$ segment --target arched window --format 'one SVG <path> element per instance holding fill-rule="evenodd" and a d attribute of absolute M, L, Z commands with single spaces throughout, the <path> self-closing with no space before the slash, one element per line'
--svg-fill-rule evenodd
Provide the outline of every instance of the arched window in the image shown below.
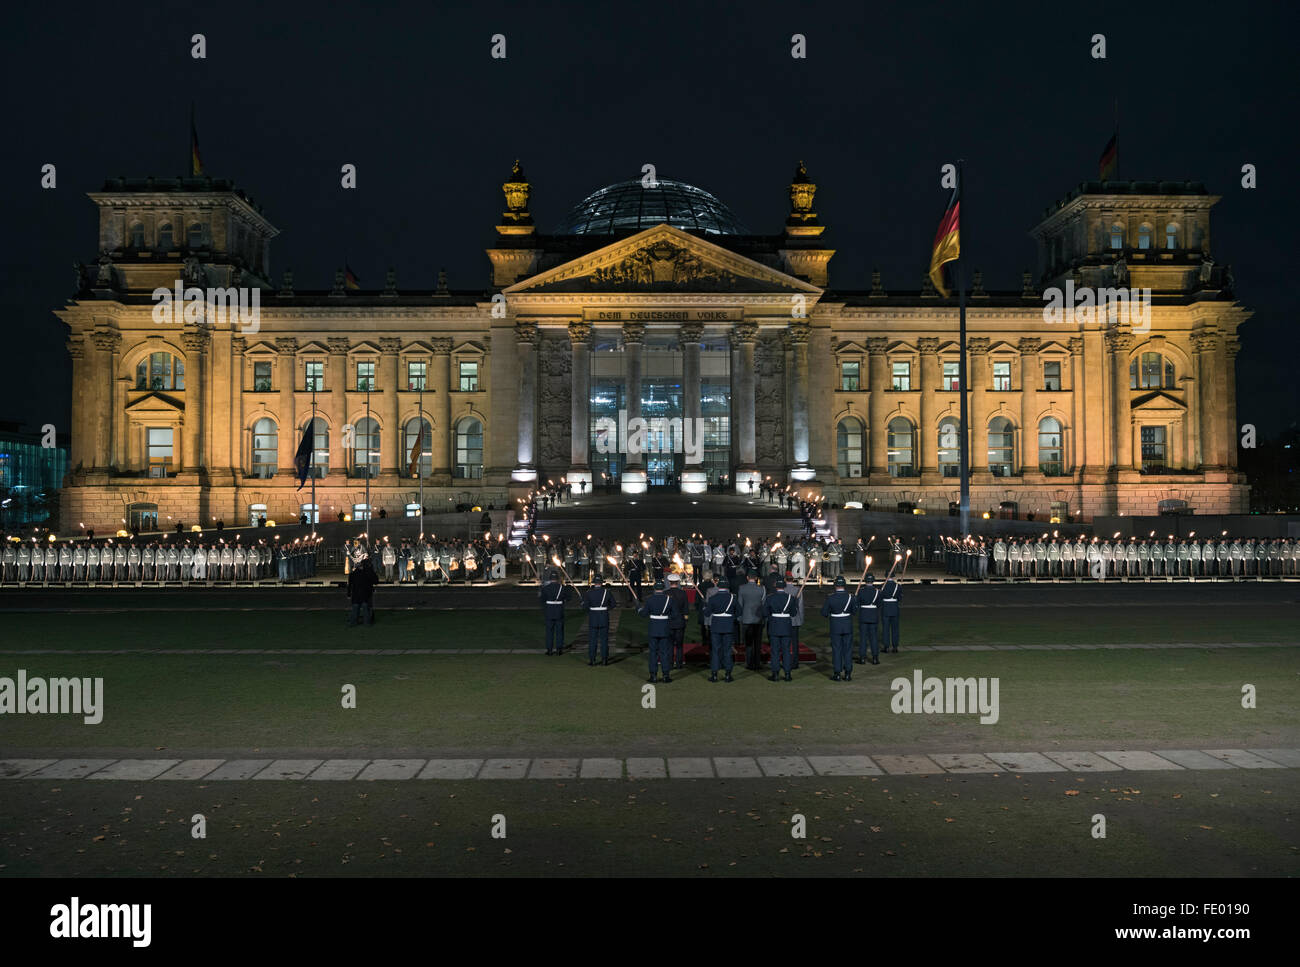
<path fill-rule="evenodd" d="M 252 441 L 252 473 L 254 477 L 267 478 L 274 476 L 277 469 L 278 439 L 278 427 L 271 418 L 261 418 L 254 423 Z"/>
<path fill-rule="evenodd" d="M 170 251 L 174 246 L 173 231 L 170 223 L 164 222 L 158 227 L 158 249 L 162 251 Z"/>
<path fill-rule="evenodd" d="M 1065 473 L 1062 426 L 1054 417 L 1045 417 L 1038 424 L 1038 435 L 1039 466 L 1042 473 L 1049 476 L 1059 476 Z"/>
<path fill-rule="evenodd" d="M 157 352 L 149 355 L 137 364 L 136 375 L 136 390 L 184 390 L 184 363 L 180 358 L 166 352 Z"/>
<path fill-rule="evenodd" d="M 188 248 L 192 250 L 203 249 L 203 225 L 199 222 L 192 222 L 188 228 Z"/>
<path fill-rule="evenodd" d="M 420 477 L 429 477 L 432 472 L 432 433 L 429 421 L 422 419 L 412 419 L 406 423 L 404 434 L 404 446 L 400 456 L 401 462 L 400 470 L 403 475 L 410 476 L 412 456 L 418 449 L 419 457 L 418 473 Z"/>
<path fill-rule="evenodd" d="M 483 469 L 483 431 L 481 421 L 467 416 L 456 424 L 455 477 L 460 478 L 481 478 Z"/>
<path fill-rule="evenodd" d="M 358 421 L 355 427 L 352 466 L 352 476 L 377 476 L 379 472 L 380 456 L 380 432 L 378 422 L 368 417 Z"/>
<path fill-rule="evenodd" d="M 1130 365 L 1130 388 L 1173 388 L 1175 384 L 1175 370 L 1172 360 L 1157 352 L 1147 352 L 1133 359 Z"/>
<path fill-rule="evenodd" d="M 1171 222 L 1166 225 L 1166 249 L 1172 250 L 1178 248 L 1178 224 Z"/>
<path fill-rule="evenodd" d="M 1119 222 L 1114 222 L 1111 227 L 1110 238 L 1110 248 L 1117 250 L 1122 249 L 1124 241 L 1124 228 L 1123 224 Z"/>
<path fill-rule="evenodd" d="M 1141 250 L 1149 250 L 1152 246 L 1153 229 L 1151 225 L 1143 223 L 1139 228 L 1138 239 L 1138 248 Z"/>
<path fill-rule="evenodd" d="M 910 421 L 903 417 L 897 417 L 888 423 L 887 446 L 889 476 L 897 478 L 914 476 L 913 447 L 914 429 Z"/>
<path fill-rule="evenodd" d="M 942 477 L 956 479 L 960 477 L 960 440 L 959 423 L 957 419 L 949 417 L 941 421 L 939 425 L 938 454 L 938 462 Z"/>
<path fill-rule="evenodd" d="M 1002 417 L 996 417 L 990 421 L 988 429 L 988 466 L 992 475 L 1003 477 L 1013 475 L 1015 466 L 1014 429 L 1009 419 Z"/>
<path fill-rule="evenodd" d="M 857 478 L 863 476 L 863 424 L 857 419 L 849 418 L 839 422 L 837 426 L 837 452 L 838 472 L 841 477 Z"/>
<path fill-rule="evenodd" d="M 328 473 L 329 465 L 329 433 L 327 425 L 324 419 L 319 417 L 305 421 L 302 428 L 303 432 L 307 431 L 310 424 L 312 436 L 311 446 L 312 450 L 310 473 L 313 477 L 322 478 Z"/>
<path fill-rule="evenodd" d="M 130 246 L 135 249 L 143 249 L 145 245 L 144 236 L 144 229 L 142 223 L 136 222 L 131 225 L 130 232 Z"/>

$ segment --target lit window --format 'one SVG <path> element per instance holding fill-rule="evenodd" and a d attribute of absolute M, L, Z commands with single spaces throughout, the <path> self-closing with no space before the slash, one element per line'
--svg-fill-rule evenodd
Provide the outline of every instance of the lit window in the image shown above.
<path fill-rule="evenodd" d="M 943 363 L 943 389 L 946 391 L 956 391 L 960 390 L 960 364 L 956 361 Z"/>
<path fill-rule="evenodd" d="M 855 419 L 847 419 L 839 422 L 837 429 L 837 458 L 838 472 L 841 477 L 863 477 L 863 424 Z"/>
<path fill-rule="evenodd" d="M 1011 365 L 1010 361 L 995 361 L 993 365 L 993 387 L 994 391 L 1011 391 Z"/>
<path fill-rule="evenodd" d="M 1061 390 L 1061 363 L 1058 361 L 1045 361 L 1043 365 L 1044 390 L 1051 391 L 1057 391 Z"/>
<path fill-rule="evenodd" d="M 364 521 L 370 519 L 371 513 L 369 505 L 362 503 L 352 505 L 352 521 Z"/>
<path fill-rule="evenodd" d="M 424 361 L 411 361 L 407 363 L 408 375 L 408 390 L 415 391 L 426 389 L 426 373 L 427 363 Z"/>
<path fill-rule="evenodd" d="M 432 472 L 432 433 L 429 421 L 412 419 L 404 427 L 404 446 L 401 457 L 403 475 L 411 476 L 410 467 L 413 456 L 418 452 L 419 456 L 418 472 L 421 477 L 429 477 Z"/>
<path fill-rule="evenodd" d="M 365 361 L 356 363 L 356 387 L 357 391 L 374 391 L 375 387 L 375 363 L 372 361 Z"/>
<path fill-rule="evenodd" d="M 483 431 L 481 421 L 471 418 L 464 418 L 456 426 L 456 453 L 455 476 L 459 478 L 482 478 L 483 440 Z"/>
<path fill-rule="evenodd" d="M 276 423 L 268 418 L 262 418 L 255 423 L 253 430 L 252 455 L 252 472 L 254 477 L 267 478 L 274 476 L 277 469 L 278 439 L 278 429 Z"/>
<path fill-rule="evenodd" d="M 150 476 L 165 476 L 173 458 L 173 429 L 169 427 L 157 428 L 147 428 L 147 453 Z"/>
<path fill-rule="evenodd" d="M 462 392 L 476 392 L 478 389 L 478 362 L 461 362 L 459 365 L 459 390 Z"/>
<path fill-rule="evenodd" d="M 1152 246 L 1152 236 L 1153 232 L 1152 227 L 1148 224 L 1143 224 L 1139 229 L 1138 248 L 1142 250 L 1149 250 Z"/>
<path fill-rule="evenodd" d="M 258 362 L 254 362 L 254 384 L 253 389 L 257 392 L 270 392 L 272 387 L 271 374 L 272 365 L 270 361 L 262 361 Z"/>
<path fill-rule="evenodd" d="M 1172 361 L 1155 352 L 1141 354 L 1140 360 L 1136 356 L 1130 364 L 1130 388 L 1173 388 L 1175 375 Z"/>
<path fill-rule="evenodd" d="M 308 523 L 315 524 L 319 523 L 319 505 L 315 505 L 308 503 L 300 505 L 300 515 L 306 515 Z"/>
<path fill-rule="evenodd" d="M 892 389 L 895 391 L 910 391 L 910 361 L 892 363 Z"/>
<path fill-rule="evenodd" d="M 380 432 L 377 422 L 372 418 L 366 417 L 355 425 L 352 470 L 353 476 L 377 476 L 379 472 L 380 456 Z"/>
<path fill-rule="evenodd" d="M 1064 472 L 1063 447 L 1063 436 L 1060 422 L 1052 417 L 1046 417 L 1039 422 L 1038 432 L 1039 464 L 1042 473 L 1049 476 L 1061 476 Z"/>
<path fill-rule="evenodd" d="M 852 392 L 857 392 L 860 388 L 860 363 L 855 361 L 851 362 L 841 362 L 841 391 Z"/>
<path fill-rule="evenodd" d="M 323 367 L 324 365 L 322 361 L 309 361 L 305 363 L 305 371 L 306 377 L 304 390 L 311 392 L 324 392 L 323 377 Z"/>
<path fill-rule="evenodd" d="M 305 432 L 310 424 L 312 438 L 312 462 L 309 472 L 312 477 L 321 478 L 328 472 L 329 464 L 329 440 L 328 429 L 324 419 L 319 416 L 309 421 L 302 426 Z"/>
<path fill-rule="evenodd" d="M 906 418 L 898 417 L 888 423 L 887 446 L 888 468 L 891 477 L 914 477 L 913 452 L 913 426 Z"/>
<path fill-rule="evenodd" d="M 942 420 L 939 426 L 938 455 L 938 462 L 942 477 L 955 479 L 960 477 L 960 440 L 959 421 L 950 417 Z"/>
<path fill-rule="evenodd" d="M 1121 223 L 1116 222 L 1111 226 L 1110 243 L 1110 248 L 1118 250 L 1123 248 L 1124 234 L 1124 229 Z"/>
<path fill-rule="evenodd" d="M 1166 229 L 1166 249 L 1173 250 L 1178 248 L 1178 228 L 1177 224 L 1172 222 L 1167 224 Z"/>
<path fill-rule="evenodd" d="M 1143 426 L 1140 431 L 1141 437 L 1141 448 L 1142 468 L 1143 472 L 1160 472 L 1165 469 L 1166 461 L 1166 428 L 1162 426 Z"/>
<path fill-rule="evenodd" d="M 996 417 L 989 423 L 988 434 L 988 467 L 993 476 L 1005 477 L 1014 473 L 1014 429 L 1010 421 L 1004 417 Z"/>
<path fill-rule="evenodd" d="M 180 358 L 164 351 L 151 354 L 137 364 L 136 390 L 184 390 L 184 363 Z"/>

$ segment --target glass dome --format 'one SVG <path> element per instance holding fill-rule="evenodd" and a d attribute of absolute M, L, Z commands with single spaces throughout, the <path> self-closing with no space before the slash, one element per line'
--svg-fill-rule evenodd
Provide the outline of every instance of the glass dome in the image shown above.
<path fill-rule="evenodd" d="M 677 228 L 715 234 L 749 234 L 730 209 L 712 194 L 695 186 L 672 180 L 658 179 L 655 188 L 644 187 L 638 178 L 606 187 L 595 192 L 573 207 L 554 233 L 558 235 L 612 234 L 643 229 L 665 222 Z"/>

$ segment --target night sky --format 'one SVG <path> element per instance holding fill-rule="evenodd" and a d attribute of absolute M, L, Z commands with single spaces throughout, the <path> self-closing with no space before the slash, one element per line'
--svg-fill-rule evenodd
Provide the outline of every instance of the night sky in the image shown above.
<path fill-rule="evenodd" d="M 4 60 L 8 146 L 0 155 L 5 208 L 1 291 L 8 346 L 0 418 L 68 428 L 72 386 L 62 324 L 50 313 L 72 294 L 74 262 L 96 259 L 96 207 L 84 196 L 110 176 L 187 175 L 189 107 L 195 101 L 205 172 L 240 184 L 282 232 L 271 247 L 273 282 L 290 267 L 298 289 L 327 288 L 346 259 L 367 288 L 381 288 L 387 267 L 396 268 L 399 288 L 432 289 L 443 266 L 453 289 L 478 290 L 490 281 L 486 255 L 504 204 L 500 188 L 517 156 L 533 184 L 532 210 L 540 231 L 551 231 L 570 206 L 600 186 L 640 176 L 642 164 L 715 193 L 756 233 L 778 233 L 788 210 L 787 185 L 800 158 L 816 182 L 834 289 L 869 289 L 871 268 L 880 267 L 886 288 L 918 289 L 947 194 L 937 184 L 941 164 L 966 158 L 962 251 L 990 289 L 1019 289 L 1022 270 L 1037 267 L 1029 230 L 1052 202 L 1097 173 L 1097 158 L 1112 131 L 1114 97 L 1120 98 L 1120 176 L 1137 180 L 1200 180 L 1223 199 L 1212 212 L 1212 256 L 1233 266 L 1239 300 L 1257 313 L 1241 330 L 1238 418 L 1272 435 L 1298 419 L 1300 343 L 1291 294 L 1297 247 L 1296 159 L 1294 17 L 1284 4 L 964 4 L 652 3 L 396 5 L 229 3 L 32 5 L 5 11 Z M 358 166 L 358 189 L 340 188 L 340 165 Z M 44 163 L 57 164 L 58 189 L 39 188 Z M 1091 59 L 1090 36 L 1105 33 L 1109 58 Z M 190 36 L 206 34 L 208 59 L 191 59 Z M 1256 164 L 1259 188 L 1242 190 L 1240 168 Z M 489 57 L 494 33 L 507 35 L 507 59 Z M 807 35 L 807 59 L 790 57 L 793 33 Z"/>

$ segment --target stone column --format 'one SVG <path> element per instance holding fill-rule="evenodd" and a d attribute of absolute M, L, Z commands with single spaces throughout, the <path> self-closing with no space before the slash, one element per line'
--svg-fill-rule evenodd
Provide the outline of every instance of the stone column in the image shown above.
<path fill-rule="evenodd" d="M 1136 342 L 1134 335 L 1117 330 L 1113 330 L 1107 333 L 1106 339 L 1113 382 L 1112 398 L 1114 403 L 1113 411 L 1114 421 L 1114 466 L 1119 470 L 1130 470 L 1134 468 L 1133 438 L 1134 434 L 1129 383 L 1129 354 Z"/>
<path fill-rule="evenodd" d="M 888 341 L 886 337 L 871 337 L 865 340 L 868 353 L 868 424 L 867 431 L 870 456 L 868 462 L 870 475 L 888 475 L 886 403 L 885 394 L 890 386 L 886 352 Z"/>
<path fill-rule="evenodd" d="M 278 369 L 280 422 L 278 427 L 277 476 L 288 477 L 295 476 L 294 460 L 298 443 L 295 408 L 295 390 L 294 381 L 297 345 L 297 339 L 290 337 L 275 339 L 275 345 L 279 355 Z"/>
<path fill-rule="evenodd" d="M 395 337 L 384 337 L 379 340 L 382 355 L 378 376 L 378 386 L 381 398 L 379 409 L 385 428 L 381 436 L 381 472 L 398 474 L 406 462 L 403 452 L 405 448 L 405 436 L 400 422 L 399 371 L 401 340 Z"/>
<path fill-rule="evenodd" d="M 1240 348 L 1240 343 L 1234 336 L 1224 342 L 1224 367 L 1225 393 L 1223 397 L 1223 412 L 1221 418 L 1225 444 L 1223 449 L 1224 463 L 1230 470 L 1235 470 L 1238 465 L 1237 455 L 1240 429 L 1237 422 L 1235 361 Z"/>
<path fill-rule="evenodd" d="M 987 337 L 968 337 L 968 376 L 971 388 L 969 442 L 969 462 L 972 475 L 981 474 L 988 480 L 988 401 L 989 385 L 988 354 L 991 340 Z"/>
<path fill-rule="evenodd" d="M 1086 413 L 1087 388 L 1084 384 L 1084 370 L 1083 363 L 1084 341 L 1081 337 L 1072 337 L 1068 344 L 1071 356 L 1070 386 L 1072 401 L 1072 424 L 1067 430 L 1065 439 L 1068 443 L 1065 458 L 1068 464 L 1077 474 L 1087 469 L 1087 436 L 1089 429 Z"/>
<path fill-rule="evenodd" d="M 643 323 L 628 322 L 623 324 L 624 353 L 626 368 L 625 406 L 628 426 L 627 438 L 618 441 L 627 450 L 620 486 L 623 493 L 644 493 L 647 487 L 647 481 L 643 458 L 640 452 L 633 452 L 628 440 L 633 436 L 634 421 L 639 425 L 641 409 L 642 353 L 645 327 Z"/>
<path fill-rule="evenodd" d="M 679 347 L 683 357 L 683 435 L 699 450 L 701 461 L 703 456 L 701 349 L 703 326 L 699 323 L 683 323 L 679 329 L 678 334 Z M 701 465 L 687 462 L 681 476 L 682 493 L 702 493 L 707 491 L 707 474 Z"/>
<path fill-rule="evenodd" d="M 426 409 L 432 408 L 431 428 L 432 432 L 431 451 L 432 474 L 428 486 L 452 486 L 452 453 L 455 443 L 453 435 L 451 405 L 451 353 L 453 341 L 450 337 L 436 337 L 431 340 L 434 357 L 431 361 L 430 381 L 426 386 Z M 432 399 L 428 390 L 432 388 Z"/>
<path fill-rule="evenodd" d="M 590 349 L 591 327 L 584 320 L 569 321 L 568 328 L 571 350 L 571 465 L 566 475 L 575 495 L 581 495 L 583 481 L 586 485 L 586 493 L 590 494 L 593 490 L 592 473 L 589 465 L 590 449 L 590 378 L 591 366 Z"/>
<path fill-rule="evenodd" d="M 100 330 L 91 333 L 89 341 L 93 348 L 89 369 L 91 374 L 90 391 L 86 400 L 82 401 L 74 394 L 74 413 L 87 410 L 79 421 L 74 420 L 74 425 L 88 428 L 92 449 L 88 455 L 94 470 L 105 470 L 113 464 L 113 433 L 116 380 L 115 356 L 121 337 L 119 332 Z"/>
<path fill-rule="evenodd" d="M 1022 444 L 1020 458 L 1020 466 L 1015 472 L 1039 472 L 1037 417 L 1037 393 L 1040 373 L 1038 354 L 1041 348 L 1042 340 L 1036 337 L 1022 337 L 1017 345 L 1021 356 L 1021 412 Z"/>
<path fill-rule="evenodd" d="M 516 321 L 515 329 L 519 368 L 520 388 L 517 445 L 517 463 L 511 478 L 517 481 L 533 481 L 537 479 L 536 454 L 537 353 L 538 333 L 536 324 L 531 321 Z"/>
<path fill-rule="evenodd" d="M 922 337 L 917 340 L 920 362 L 919 387 L 920 392 L 919 425 L 913 444 L 919 458 L 916 462 L 920 469 L 923 483 L 938 484 L 942 482 L 938 476 L 938 434 L 936 409 L 939 391 L 942 387 L 940 362 L 938 355 L 940 340 L 935 337 Z"/>
<path fill-rule="evenodd" d="M 350 341 L 345 337 L 331 337 L 326 340 L 330 356 L 327 365 L 326 387 L 328 402 L 325 406 L 330 422 L 330 441 L 329 476 L 345 476 L 351 471 L 347 464 L 352 452 L 343 446 L 345 429 L 351 419 L 347 409 L 346 387 L 347 375 L 347 356 Z"/>
<path fill-rule="evenodd" d="M 183 423 L 182 470 L 195 473 L 203 463 L 205 425 L 206 421 L 205 392 L 208 347 L 210 340 L 209 332 L 201 326 L 193 331 L 182 333 L 182 345 L 186 354 L 186 375 L 185 408 Z"/>
<path fill-rule="evenodd" d="M 758 325 L 752 322 L 740 322 L 733 327 L 732 340 L 738 351 L 738 370 L 733 381 L 734 391 L 732 401 L 737 410 L 738 442 L 738 465 L 735 471 L 733 485 L 736 493 L 748 493 L 748 482 L 754 479 L 756 488 L 761 479 L 756 467 L 755 375 L 754 358 Z M 804 425 L 805 460 L 806 458 L 806 414 Z"/>
<path fill-rule="evenodd" d="M 792 423 L 792 452 L 794 464 L 790 472 L 791 479 L 798 481 L 812 480 L 816 475 L 815 469 L 810 465 L 808 344 L 810 333 L 810 324 L 805 320 L 794 320 L 789 324 L 788 331 L 792 356 L 792 403 L 791 407 Z M 749 368 L 752 374 L 752 356 Z M 751 386 L 751 414 L 752 410 L 752 390 Z"/>

